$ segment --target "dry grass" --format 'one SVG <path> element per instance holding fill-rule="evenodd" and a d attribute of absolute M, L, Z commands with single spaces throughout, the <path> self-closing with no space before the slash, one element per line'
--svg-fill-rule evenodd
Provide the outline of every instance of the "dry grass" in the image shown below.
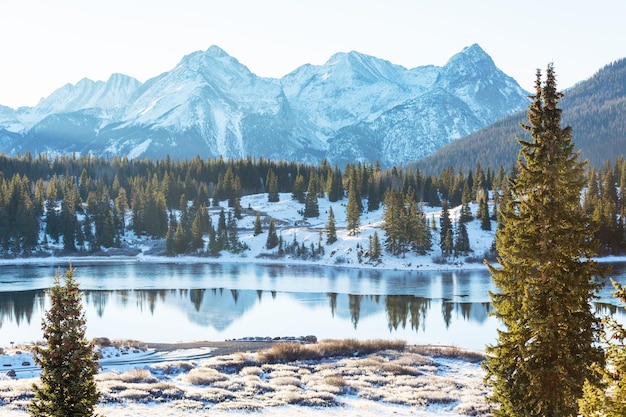
<path fill-rule="evenodd" d="M 135 368 L 127 371 L 119 375 L 118 379 L 123 382 L 132 383 L 153 383 L 158 381 L 158 379 L 152 375 L 152 374 L 148 369 L 142 368 Z"/>
<path fill-rule="evenodd" d="M 164 374 L 165 375 L 174 375 L 178 374 L 182 372 L 187 372 L 195 367 L 195 362 L 177 361 L 175 362 L 169 362 L 159 363 L 151 366 L 155 372 Z"/>
<path fill-rule="evenodd" d="M 441 357 L 459 359 L 465 360 L 471 362 L 482 362 L 484 359 L 484 352 L 468 350 L 457 347 L 424 345 L 425 346 L 413 346 L 410 351 L 428 356 L 437 357 Z"/>
<path fill-rule="evenodd" d="M 229 378 L 225 375 L 214 369 L 205 367 L 200 367 L 192 369 L 184 376 L 183 380 L 188 383 L 194 385 L 210 385 L 215 383 L 219 381 L 223 381 Z"/>
<path fill-rule="evenodd" d="M 279 344 L 268 353 L 235 354 L 203 360 L 199 365 L 193 362 L 182 362 L 174 364 L 156 364 L 147 369 L 135 369 L 123 373 L 113 372 L 97 375 L 97 384 L 104 401 L 114 404 L 158 404 L 179 410 L 211 412 L 210 410 L 256 411 L 277 406 L 336 407 L 356 398 L 410 407 L 423 407 L 433 404 L 440 413 L 455 413 L 486 417 L 491 412 L 484 399 L 489 390 L 482 383 L 482 370 L 475 361 L 468 362 L 466 352 L 459 349 L 434 347 L 405 347 L 404 343 L 381 341 L 363 342 L 349 341 L 324 341 L 317 345 Z M 32 396 L 31 385 L 35 380 L 18 380 L 14 381 L 0 381 L 0 416 L 4 407 L 24 409 Z M 318 360 L 304 359 L 318 356 Z"/>
<path fill-rule="evenodd" d="M 344 339 L 342 340 L 323 340 L 316 344 L 284 343 L 278 343 L 266 350 L 257 352 L 257 360 L 262 363 L 272 364 L 273 363 L 318 360 L 325 358 L 353 356 L 362 356 L 385 350 L 403 351 L 406 345 L 404 341 L 373 340 L 365 341 L 360 341 L 352 339 Z"/>

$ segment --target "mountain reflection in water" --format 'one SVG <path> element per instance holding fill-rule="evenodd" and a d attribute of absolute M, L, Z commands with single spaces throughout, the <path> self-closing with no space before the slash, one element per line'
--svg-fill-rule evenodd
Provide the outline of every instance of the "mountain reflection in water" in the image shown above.
<path fill-rule="evenodd" d="M 220 340 L 253 336 L 265 337 L 315 335 L 319 338 L 401 339 L 411 343 L 439 343 L 479 349 L 495 340 L 499 322 L 491 315 L 488 292 L 495 290 L 487 271 L 448 272 L 434 271 L 354 271 L 329 268 L 295 267 L 266 267 L 239 265 L 116 265 L 80 265 L 77 275 L 82 292 L 87 319 L 87 333 L 89 337 L 105 336 L 114 339 L 135 339 L 151 342 L 169 342 L 199 340 Z M 11 340 L 17 343 L 41 340 L 41 321 L 50 301 L 43 289 L 51 285 L 53 275 L 51 268 L 5 267 L 1 276 L 0 291 L 0 346 L 6 346 Z M 596 306 L 598 313 L 615 315 L 620 322 L 626 322 L 626 314 L 620 303 L 614 303 L 609 289 L 605 288 Z"/>

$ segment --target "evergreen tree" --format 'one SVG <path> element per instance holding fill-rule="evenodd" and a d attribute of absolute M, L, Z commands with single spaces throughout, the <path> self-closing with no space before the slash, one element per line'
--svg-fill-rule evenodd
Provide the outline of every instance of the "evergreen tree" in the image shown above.
<path fill-rule="evenodd" d="M 471 209 L 469 205 L 471 201 L 471 189 L 467 181 L 466 181 L 463 189 L 461 201 L 462 207 L 461 205 L 460 222 L 464 223 L 473 220 Z"/>
<path fill-rule="evenodd" d="M 471 251 L 469 237 L 467 229 L 465 222 L 459 221 L 456 222 L 456 237 L 454 247 L 455 254 L 460 255 L 466 255 Z"/>
<path fill-rule="evenodd" d="M 330 202 L 335 202 L 343 198 L 344 192 L 342 182 L 342 177 L 341 170 L 335 165 L 332 175 L 329 175 L 327 179 L 326 191 L 328 198 Z"/>
<path fill-rule="evenodd" d="M 313 174 L 311 175 L 305 199 L 304 217 L 306 218 L 319 217 L 319 207 L 316 190 L 317 176 Z"/>
<path fill-rule="evenodd" d="M 378 210 L 380 206 L 380 197 L 378 191 L 379 187 L 379 183 L 374 178 L 370 178 L 368 185 L 368 197 L 367 206 L 368 212 L 370 212 Z"/>
<path fill-rule="evenodd" d="M 270 168 L 267 175 L 266 180 L 267 187 L 268 191 L 268 202 L 279 202 L 279 193 L 278 178 L 272 169 Z"/>
<path fill-rule="evenodd" d="M 327 238 L 326 243 L 330 245 L 337 241 L 336 227 L 335 222 L 335 218 L 334 213 L 332 207 L 329 208 L 329 213 L 327 222 L 326 229 Z"/>
<path fill-rule="evenodd" d="M 346 216 L 347 228 L 350 235 L 354 235 L 358 233 L 360 225 L 360 212 L 357 193 L 356 188 L 356 181 L 351 181 L 349 190 L 347 207 Z"/>
<path fill-rule="evenodd" d="M 376 230 L 373 235 L 374 236 L 370 236 L 368 252 L 369 254 L 370 260 L 376 263 L 380 261 L 381 253 L 379 236 Z"/>
<path fill-rule="evenodd" d="M 598 371 L 602 379 L 600 387 L 587 381 L 585 382 L 583 399 L 579 401 L 580 413 L 583 417 L 595 417 L 599 416 L 614 417 L 622 417 L 626 415 L 626 329 L 613 318 L 608 318 L 605 325 L 610 330 L 610 334 L 602 334 L 602 341 L 605 348 L 605 355 L 606 365 L 603 367 L 596 364 L 593 369 Z M 616 291 L 615 295 L 619 298 L 622 303 L 626 303 L 626 288 L 613 281 Z"/>
<path fill-rule="evenodd" d="M 481 222 L 481 229 L 487 231 L 491 230 L 491 220 L 485 194 L 479 198 L 479 204 L 477 216 Z"/>
<path fill-rule="evenodd" d="M 175 252 L 179 254 L 185 253 L 187 250 L 187 239 L 186 239 L 182 223 L 178 223 L 176 229 L 174 237 L 174 244 Z"/>
<path fill-rule="evenodd" d="M 304 178 L 301 174 L 297 175 L 295 180 L 294 183 L 292 191 L 292 199 L 294 199 L 303 204 L 305 203 L 305 185 Z"/>
<path fill-rule="evenodd" d="M 442 209 L 440 219 L 440 228 L 439 226 L 440 234 L 440 245 L 442 256 L 446 257 L 450 255 L 453 249 L 454 244 L 453 239 L 453 228 L 448 207 L 448 203 L 447 200 L 443 200 Z"/>
<path fill-rule="evenodd" d="M 71 267 L 64 273 L 64 285 L 62 285 L 60 275 L 56 273 L 54 285 L 49 291 L 51 306 L 45 315 L 42 326 L 46 345 L 35 347 L 34 362 L 41 367 L 40 384 L 33 384 L 35 396 L 29 406 L 29 415 L 36 417 L 61 417 L 72 416 L 81 417 L 94 415 L 94 408 L 99 399 L 95 379 L 98 368 L 97 356 L 93 344 L 85 339 L 86 321 L 82 306 L 82 302 L 77 283 L 74 278 L 74 271 Z"/>
<path fill-rule="evenodd" d="M 192 248 L 197 250 L 204 247 L 203 234 L 201 223 L 202 216 L 197 213 L 193 220 L 192 227 Z"/>
<path fill-rule="evenodd" d="M 176 248 L 175 241 L 174 237 L 175 233 L 174 227 L 176 226 L 176 221 L 172 224 L 171 222 L 166 235 L 165 241 L 166 245 L 166 252 L 167 256 L 172 256 L 176 255 Z"/>
<path fill-rule="evenodd" d="M 237 226 L 237 222 L 235 217 L 230 210 L 228 213 L 227 225 L 228 233 L 229 248 L 230 246 L 231 251 L 236 252 L 240 251 L 241 247 L 241 244 L 239 240 Z"/>
<path fill-rule="evenodd" d="M 275 223 L 273 217 L 270 221 L 268 229 L 268 235 L 266 243 L 266 247 L 267 249 L 271 249 L 275 248 L 278 244 L 278 237 L 276 232 Z"/>
<path fill-rule="evenodd" d="M 262 227 L 261 219 L 259 210 L 258 212 L 257 210 L 254 226 L 254 236 L 256 236 L 262 233 L 263 232 Z"/>
<path fill-rule="evenodd" d="M 384 202 L 384 228 L 386 235 L 385 247 L 388 252 L 396 256 L 405 252 L 406 238 L 407 232 L 411 232 L 407 228 L 407 224 L 404 203 L 404 199 L 401 191 L 391 188 L 385 193 Z"/>
<path fill-rule="evenodd" d="M 497 344 L 487 346 L 485 363 L 486 381 L 494 387 L 490 400 L 498 404 L 494 411 L 495 416 L 575 416 L 585 379 L 593 380 L 590 364 L 602 361 L 601 349 L 597 345 L 599 324 L 591 309 L 591 301 L 598 287 L 593 278 L 600 270 L 591 258 L 594 254 L 592 232 L 589 227 L 589 219 L 582 210 L 580 198 L 584 180 L 584 163 L 578 162 L 578 154 L 574 153 L 570 127 L 560 128 L 561 114 L 557 101 L 563 96 L 557 90 L 553 66 L 549 64 L 543 86 L 539 70 L 528 114 L 529 125 L 522 126 L 531 133 L 532 142 L 522 141 L 518 161 L 519 173 L 510 182 L 509 194 L 500 205 L 496 243 L 499 267 L 488 265 L 499 292 L 490 294 L 495 314 L 506 326 L 498 332 Z"/>

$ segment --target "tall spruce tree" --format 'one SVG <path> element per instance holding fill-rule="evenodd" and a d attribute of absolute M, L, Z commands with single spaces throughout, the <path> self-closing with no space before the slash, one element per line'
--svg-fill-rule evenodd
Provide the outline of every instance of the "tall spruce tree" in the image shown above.
<path fill-rule="evenodd" d="M 268 202 L 279 202 L 279 194 L 278 177 L 270 167 L 266 178 L 266 182 L 268 193 Z"/>
<path fill-rule="evenodd" d="M 442 204 L 442 209 L 440 219 L 440 245 L 442 256 L 446 257 L 451 255 L 454 246 L 453 235 L 453 226 L 449 211 L 448 205 L 448 201 L 444 200 Z"/>
<path fill-rule="evenodd" d="M 34 362 L 41 367 L 40 384 L 33 384 L 35 396 L 29 406 L 29 415 L 38 417 L 92 416 L 99 397 L 96 386 L 95 375 L 98 370 L 97 356 L 93 344 L 85 338 L 86 321 L 82 306 L 82 302 L 77 283 L 74 278 L 74 271 L 71 267 L 64 273 L 64 282 L 62 286 L 60 274 L 56 273 L 54 285 L 49 291 L 51 306 L 45 315 L 42 326 L 46 345 L 35 347 Z"/>
<path fill-rule="evenodd" d="M 268 249 L 272 249 L 279 245 L 279 239 L 277 235 L 275 226 L 275 222 L 273 218 L 271 218 L 269 223 L 267 240 L 266 241 L 266 248 Z"/>
<path fill-rule="evenodd" d="M 256 236 L 262 233 L 263 232 L 262 228 L 262 224 L 260 214 L 259 210 L 258 212 L 257 210 L 254 225 L 254 236 Z"/>
<path fill-rule="evenodd" d="M 360 199 L 356 190 L 356 182 L 351 180 L 349 188 L 348 201 L 346 211 L 346 225 L 350 235 L 355 235 L 359 232 L 360 222 L 360 214 L 359 203 Z"/>
<path fill-rule="evenodd" d="M 592 233 L 589 227 L 590 220 L 581 207 L 584 165 L 573 151 L 571 127 L 560 128 L 561 112 L 557 104 L 563 93 L 557 92 L 555 73 L 551 64 L 547 67 L 545 83 L 538 70 L 528 115 L 529 125 L 522 125 L 532 136 L 532 142 L 522 141 L 518 163 L 519 171 L 517 177 L 510 180 L 509 194 L 500 206 L 496 243 L 499 266 L 489 265 L 490 272 L 499 292 L 490 294 L 495 314 L 505 326 L 498 334 L 497 343 L 487 346 L 485 359 L 486 381 L 494 387 L 490 400 L 498 405 L 494 410 L 495 416 L 575 416 L 584 381 L 592 378 L 590 364 L 602 361 L 602 353 L 597 344 L 599 324 L 592 311 L 591 302 L 598 287 L 593 279 L 600 269 L 590 258 L 594 255 Z"/>
<path fill-rule="evenodd" d="M 327 222 L 326 227 L 327 240 L 326 243 L 330 245 L 337 241 L 337 237 L 334 212 L 331 206 L 329 209 L 329 213 Z"/>
<path fill-rule="evenodd" d="M 310 178 L 305 198 L 304 217 L 307 218 L 319 217 L 319 206 L 317 196 L 316 183 L 317 185 L 317 176 L 313 173 Z"/>

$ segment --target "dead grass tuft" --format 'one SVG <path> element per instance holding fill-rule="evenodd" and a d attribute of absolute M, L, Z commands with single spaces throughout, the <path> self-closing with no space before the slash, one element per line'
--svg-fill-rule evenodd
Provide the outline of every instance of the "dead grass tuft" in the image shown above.
<path fill-rule="evenodd" d="M 158 379 L 152 375 L 148 369 L 142 368 L 135 368 L 127 371 L 122 374 L 119 374 L 117 378 L 119 380 L 128 383 L 153 383 L 158 381 Z"/>
<path fill-rule="evenodd" d="M 321 358 L 319 353 L 309 347 L 309 345 L 303 345 L 299 343 L 285 342 L 287 343 L 277 343 L 267 350 L 259 351 L 256 358 L 262 363 L 293 362 L 299 360 L 317 360 Z"/>
<path fill-rule="evenodd" d="M 258 376 L 264 373 L 261 367 L 255 366 L 248 366 L 241 369 L 240 373 L 245 376 L 249 376 L 254 375 Z"/>
<path fill-rule="evenodd" d="M 460 359 L 474 363 L 484 361 L 484 353 L 479 351 L 468 350 L 453 346 L 442 346 L 425 345 L 421 346 L 413 346 L 410 351 L 428 356 Z"/>
<path fill-rule="evenodd" d="M 141 401 L 147 401 L 150 396 L 149 392 L 144 390 L 134 388 L 125 390 L 118 392 L 117 397 L 124 400 Z"/>
<path fill-rule="evenodd" d="M 257 358 L 259 362 L 269 364 L 273 363 L 315 360 L 319 360 L 323 358 L 340 357 L 353 357 L 371 354 L 376 352 L 388 350 L 401 351 L 405 349 L 406 345 L 404 341 L 373 340 L 365 341 L 360 341 L 353 339 L 345 339 L 341 340 L 324 340 L 317 343 L 304 345 L 299 343 L 277 343 L 270 348 L 257 353 Z"/>
<path fill-rule="evenodd" d="M 195 385 L 210 385 L 219 381 L 224 381 L 229 378 L 225 375 L 214 369 L 205 367 L 191 369 L 187 374 L 183 376 L 184 381 L 190 384 Z"/>
<path fill-rule="evenodd" d="M 182 372 L 187 372 L 195 366 L 194 362 L 182 361 L 177 361 L 175 362 L 168 362 L 158 363 L 151 366 L 152 369 L 156 372 L 160 372 L 166 375 L 174 375 L 178 374 Z"/>
<path fill-rule="evenodd" d="M 341 374 L 337 374 L 335 375 L 331 375 L 324 378 L 324 383 L 333 387 L 343 388 L 347 385 L 346 380 Z"/>

